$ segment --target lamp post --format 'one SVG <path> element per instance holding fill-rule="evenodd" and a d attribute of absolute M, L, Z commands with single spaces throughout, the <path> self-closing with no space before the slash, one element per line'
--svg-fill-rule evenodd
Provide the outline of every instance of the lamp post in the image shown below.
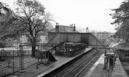
<path fill-rule="evenodd" d="M 20 41 L 19 50 L 20 55 L 19 56 L 19 60 L 20 72 L 23 72 L 24 68 L 24 54 L 22 42 L 23 42 L 23 40 L 22 36 L 23 38 L 22 33 L 20 33 L 20 39 L 21 37 Z"/>

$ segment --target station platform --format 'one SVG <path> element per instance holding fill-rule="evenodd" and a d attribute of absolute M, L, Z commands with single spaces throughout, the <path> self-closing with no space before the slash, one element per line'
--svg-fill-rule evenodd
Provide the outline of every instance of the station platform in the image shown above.
<path fill-rule="evenodd" d="M 43 64 L 39 65 L 39 67 L 40 68 L 36 69 L 36 64 L 33 65 L 28 68 L 25 69 L 21 72 L 14 73 L 16 74 L 12 76 L 8 76 L 11 77 L 41 77 L 50 72 L 60 67 L 70 61 L 81 55 L 86 52 L 92 49 L 93 48 L 87 48 L 83 51 L 85 52 L 79 53 L 81 54 L 74 56 L 76 57 L 69 57 L 55 56 L 54 54 L 54 56 L 57 60 L 57 61 L 49 65 L 45 65 Z"/>
<path fill-rule="evenodd" d="M 124 69 L 123 68 L 123 67 L 118 57 L 116 60 L 115 65 L 112 71 L 111 70 L 109 74 L 108 72 L 109 75 L 107 75 L 107 72 L 108 71 L 103 69 L 104 65 L 104 54 L 102 54 L 98 60 L 89 71 L 84 77 L 128 77 L 128 76 Z"/>

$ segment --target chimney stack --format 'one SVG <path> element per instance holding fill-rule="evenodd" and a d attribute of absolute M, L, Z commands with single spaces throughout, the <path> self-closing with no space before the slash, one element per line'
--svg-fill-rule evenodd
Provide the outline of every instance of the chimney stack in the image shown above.
<path fill-rule="evenodd" d="M 74 25 L 73 23 L 74 33 L 76 30 L 75 23 Z"/>
<path fill-rule="evenodd" d="M 89 29 L 90 28 L 86 27 L 86 31 L 88 34 L 89 30 Z"/>
<path fill-rule="evenodd" d="M 59 25 L 60 24 L 56 23 L 56 27 L 55 28 L 56 32 L 59 32 Z"/>

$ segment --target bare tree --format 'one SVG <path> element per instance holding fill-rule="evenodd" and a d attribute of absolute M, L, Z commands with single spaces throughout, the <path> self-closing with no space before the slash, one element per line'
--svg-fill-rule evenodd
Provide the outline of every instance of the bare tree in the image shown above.
<path fill-rule="evenodd" d="M 37 39 L 38 41 L 37 37 L 38 38 L 40 33 L 45 31 L 46 29 L 47 24 L 46 26 L 47 23 L 48 25 L 49 20 L 50 19 L 46 18 L 45 8 L 38 2 L 35 0 L 17 0 L 16 4 L 18 5 L 16 10 L 18 15 L 20 15 L 16 18 L 18 18 L 18 22 L 19 20 L 21 24 L 19 24 L 22 30 L 23 33 L 23 30 L 30 41 L 32 49 L 32 54 L 33 58 L 35 55 L 36 45 Z"/>
<path fill-rule="evenodd" d="M 14 32 L 15 31 L 16 33 L 16 31 L 13 29 L 17 26 L 13 25 L 14 21 L 16 21 L 16 19 L 14 15 L 14 12 L 9 8 L 8 8 L 6 4 L 0 2 L 0 38 L 2 41 L 3 42 L 2 38 L 7 36 L 10 35 L 11 37 Z"/>

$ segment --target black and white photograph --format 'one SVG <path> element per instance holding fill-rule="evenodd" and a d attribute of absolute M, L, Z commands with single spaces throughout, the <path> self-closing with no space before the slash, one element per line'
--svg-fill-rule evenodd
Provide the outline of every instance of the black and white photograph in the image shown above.
<path fill-rule="evenodd" d="M 129 0 L 0 0 L 0 77 L 129 77 Z"/>

